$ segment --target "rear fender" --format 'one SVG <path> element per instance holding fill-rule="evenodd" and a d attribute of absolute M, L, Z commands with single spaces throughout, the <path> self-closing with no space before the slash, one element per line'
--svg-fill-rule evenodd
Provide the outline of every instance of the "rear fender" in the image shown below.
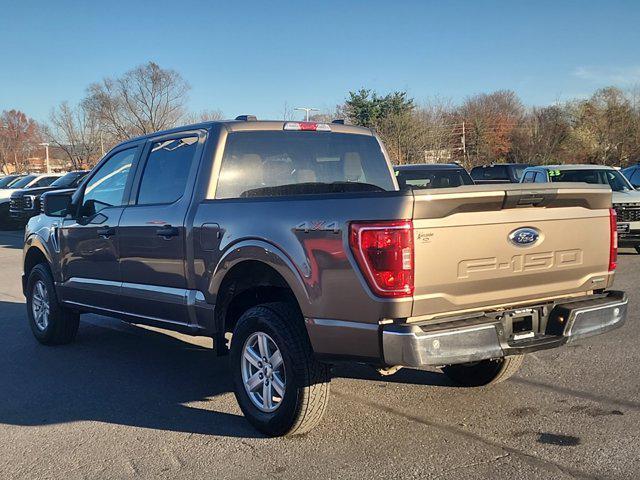
<path fill-rule="evenodd" d="M 236 265 L 245 261 L 259 261 L 274 269 L 286 282 L 293 293 L 303 314 L 306 315 L 310 306 L 310 298 L 304 286 L 304 282 L 298 270 L 288 256 L 273 244 L 260 240 L 244 240 L 228 248 L 221 258 L 216 267 L 209 285 L 208 292 L 211 298 L 215 298 L 227 273 Z"/>

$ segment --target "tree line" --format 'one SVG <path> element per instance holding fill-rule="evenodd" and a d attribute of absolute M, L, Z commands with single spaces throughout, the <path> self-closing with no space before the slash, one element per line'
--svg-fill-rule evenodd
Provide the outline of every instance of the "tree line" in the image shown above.
<path fill-rule="evenodd" d="M 565 163 L 594 163 L 621 166 L 640 162 L 640 91 L 624 91 L 614 86 L 596 91 L 591 97 L 537 107 L 526 107 L 515 92 L 506 90 L 474 95 L 457 104 L 446 100 L 418 101 L 402 91 L 380 94 L 368 88 L 349 92 L 344 101 L 332 111 L 311 116 L 313 120 L 322 121 L 343 118 L 350 123 L 375 129 L 383 140 L 394 164 L 458 161 L 467 167 L 482 164 L 505 161 L 538 164 Z M 16 171 L 25 171 L 28 157 L 44 142 L 59 148 L 72 169 L 93 165 L 109 148 L 122 140 L 179 125 L 223 118 L 220 110 L 189 112 L 187 106 L 189 83 L 177 72 L 150 62 L 130 70 L 118 77 L 105 78 L 88 86 L 84 97 L 75 104 L 64 102 L 53 108 L 47 121 L 39 124 L 19 110 L 4 110 L 0 116 L 0 166 L 6 172 L 10 163 Z M 291 113 L 285 105 L 284 119 L 290 119 Z"/>
<path fill-rule="evenodd" d="M 457 105 L 447 101 L 429 101 L 419 105 L 403 91 L 380 95 L 368 88 L 350 92 L 344 104 L 337 109 L 353 123 L 374 128 L 382 138 L 393 161 L 399 164 L 409 163 L 457 161 L 468 167 L 495 162 L 518 162 L 532 164 L 590 163 L 623 166 L 640 162 L 640 91 L 623 91 L 615 86 L 597 90 L 591 97 L 540 107 L 525 107 L 514 91 L 504 90 L 470 96 Z"/>

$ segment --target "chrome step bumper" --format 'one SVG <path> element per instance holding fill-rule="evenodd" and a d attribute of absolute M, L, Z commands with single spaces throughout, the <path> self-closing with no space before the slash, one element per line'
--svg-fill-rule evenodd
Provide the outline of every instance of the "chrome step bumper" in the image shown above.
<path fill-rule="evenodd" d="M 621 326 L 626 321 L 628 300 L 625 292 L 609 291 L 602 295 L 594 295 L 581 300 L 552 305 L 548 313 L 538 325 L 540 330 L 514 335 L 510 316 L 494 317 L 477 317 L 466 322 L 457 321 L 435 325 L 397 324 L 386 325 L 382 332 L 382 341 L 384 362 L 388 365 L 414 367 L 437 366 L 464 363 L 553 348 L 575 340 L 600 334 Z"/>

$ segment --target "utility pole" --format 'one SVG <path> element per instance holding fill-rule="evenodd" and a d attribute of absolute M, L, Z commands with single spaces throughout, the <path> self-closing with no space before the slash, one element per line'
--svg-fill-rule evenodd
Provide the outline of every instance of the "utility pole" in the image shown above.
<path fill-rule="evenodd" d="M 303 107 L 297 107 L 293 109 L 303 111 L 306 113 L 305 119 L 308 123 L 310 114 L 311 111 L 319 111 L 319 110 L 315 108 Z"/>
<path fill-rule="evenodd" d="M 49 143 L 41 143 L 40 145 L 45 147 L 45 157 L 46 173 L 51 173 L 49 157 Z"/>
<path fill-rule="evenodd" d="M 466 136 L 465 123 L 463 120 L 462 125 L 462 137 L 461 139 L 462 143 L 463 157 L 465 164 L 467 159 L 466 154 Z"/>

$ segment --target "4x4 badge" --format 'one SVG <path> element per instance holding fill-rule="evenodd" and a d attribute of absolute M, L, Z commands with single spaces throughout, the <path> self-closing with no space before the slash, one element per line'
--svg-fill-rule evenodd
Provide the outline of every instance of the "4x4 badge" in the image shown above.
<path fill-rule="evenodd" d="M 339 233 L 340 229 L 337 221 L 313 220 L 315 221 L 306 221 L 302 222 L 295 227 L 295 231 L 302 231 L 306 233 L 313 231 L 331 231 L 334 233 Z"/>

